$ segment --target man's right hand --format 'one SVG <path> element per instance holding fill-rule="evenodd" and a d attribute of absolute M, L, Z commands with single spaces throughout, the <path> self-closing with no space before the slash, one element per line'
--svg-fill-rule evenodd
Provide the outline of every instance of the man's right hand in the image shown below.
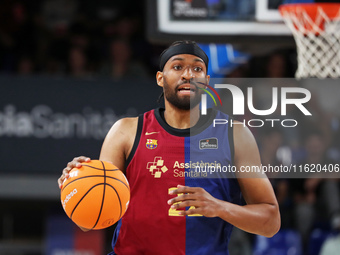
<path fill-rule="evenodd" d="M 61 177 L 58 179 L 58 183 L 60 190 L 62 187 L 62 185 L 65 180 L 69 178 L 69 172 L 74 168 L 79 168 L 83 165 L 80 163 L 86 162 L 90 162 L 91 160 L 89 157 L 81 156 L 77 157 L 76 157 L 70 162 L 68 162 L 67 166 L 63 169 Z"/>

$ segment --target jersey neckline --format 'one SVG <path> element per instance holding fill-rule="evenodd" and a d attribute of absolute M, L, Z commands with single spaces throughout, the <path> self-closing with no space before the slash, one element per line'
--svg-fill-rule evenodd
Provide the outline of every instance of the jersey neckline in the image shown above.
<path fill-rule="evenodd" d="M 215 109 L 211 109 L 211 108 L 207 109 L 207 115 L 201 115 L 199 120 L 198 121 L 193 127 L 185 129 L 178 129 L 170 126 L 165 120 L 164 113 L 165 109 L 163 108 L 158 108 L 154 110 L 155 117 L 158 122 L 162 127 L 163 129 L 172 135 L 182 137 L 187 137 L 196 135 L 200 133 L 208 127 L 213 121 L 213 120 L 216 116 L 217 112 Z"/>

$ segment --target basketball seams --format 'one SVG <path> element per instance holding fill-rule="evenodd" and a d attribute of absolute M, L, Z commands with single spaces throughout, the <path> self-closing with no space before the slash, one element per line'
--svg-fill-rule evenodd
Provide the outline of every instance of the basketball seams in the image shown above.
<path fill-rule="evenodd" d="M 97 170 L 105 171 L 103 169 L 96 167 L 84 164 L 81 165 L 84 166 Z M 105 170 L 106 171 L 117 171 L 121 169 L 116 168 L 114 169 L 106 169 Z M 102 161 L 99 161 L 103 164 L 103 168 L 104 166 L 104 165 Z"/>
<path fill-rule="evenodd" d="M 103 177 L 103 175 L 90 175 L 86 176 L 80 177 L 76 179 L 71 181 L 68 183 L 63 187 L 62 186 L 62 191 L 69 185 L 74 182 L 78 180 L 84 179 L 86 178 L 99 177 Z M 117 178 L 109 176 L 106 176 L 106 178 L 108 178 L 116 180 L 122 183 L 123 184 L 130 190 L 128 185 L 121 180 Z"/>
<path fill-rule="evenodd" d="M 70 212 L 69 218 L 80 225 L 85 224 L 90 229 L 100 229 L 104 227 L 103 222 L 110 214 L 116 223 L 116 220 L 119 213 L 118 221 L 123 216 L 125 212 L 122 206 L 126 201 L 124 200 L 129 200 L 129 196 L 125 196 L 126 192 L 130 193 L 130 188 L 126 179 L 122 172 L 118 173 L 114 172 L 118 170 L 121 171 L 120 169 L 113 169 L 112 164 L 106 164 L 106 162 L 98 160 L 98 163 L 92 162 L 96 166 L 84 165 L 84 173 L 72 175 L 69 181 L 65 183 L 61 189 L 61 198 L 63 199 L 66 193 L 73 189 L 73 187 L 83 187 L 78 190 L 78 195 L 74 202 L 73 202 L 66 207 L 64 207 L 65 212 Z M 87 211 L 86 207 L 83 207 L 83 203 L 93 205 L 95 210 L 88 215 L 89 218 L 83 214 L 83 210 Z M 110 202 L 114 195 L 115 206 Z M 94 171 L 90 169 L 101 170 L 101 172 Z M 125 185 L 126 191 L 124 189 L 121 184 Z M 98 166 L 100 161 L 102 168 Z M 89 171 L 92 175 L 87 175 Z M 96 193 L 95 197 L 93 197 L 93 193 Z M 103 199 L 99 199 L 101 195 Z M 81 182 L 75 182 L 79 180 Z M 102 188 L 101 185 L 105 185 Z M 111 211 L 115 214 L 110 213 Z"/>
<path fill-rule="evenodd" d="M 72 218 L 73 214 L 80 203 L 90 192 L 91 190 L 100 185 L 105 185 L 105 183 L 99 183 L 92 186 L 92 187 L 88 189 L 88 191 L 82 196 L 74 207 L 70 215 L 71 220 Z"/>
<path fill-rule="evenodd" d="M 112 188 L 116 194 L 117 197 L 119 202 L 120 210 L 119 218 L 117 219 L 120 219 L 122 215 L 122 204 L 119 193 L 118 192 L 111 184 L 102 182 L 104 183 L 99 183 L 93 186 L 82 196 L 74 207 L 70 215 L 71 220 L 74 213 L 78 206 L 85 197 L 89 194 L 91 190 L 98 186 L 103 185 L 106 187 L 106 185 Z M 102 206 L 101 207 L 98 218 L 96 223 L 92 229 L 96 227 L 96 225 L 98 222 L 101 214 Z M 105 193 L 104 191 L 103 196 L 102 205 L 103 205 L 103 201 L 105 197 Z M 117 179 L 117 181 L 121 181 L 119 180 Z M 105 188 L 103 189 L 105 190 Z"/>
<path fill-rule="evenodd" d="M 122 205 L 119 193 L 117 191 L 111 184 L 107 184 L 108 186 L 112 188 L 115 192 L 119 201 L 120 208 L 120 212 L 119 219 L 121 218 L 122 214 Z"/>
<path fill-rule="evenodd" d="M 104 172 L 104 177 L 103 175 L 104 179 L 104 184 L 102 196 L 102 200 L 101 205 L 97 219 L 97 220 L 93 227 L 92 228 L 92 229 L 95 228 L 98 223 L 99 219 L 100 219 L 104 203 L 106 188 L 106 171 L 104 163 L 101 161 L 99 161 L 103 164 L 102 165 Z"/>
<path fill-rule="evenodd" d="M 76 179 L 71 181 L 64 186 L 62 187 L 62 191 L 69 185 L 74 182 L 80 180 L 87 178 L 96 177 L 102 177 L 102 175 L 88 175 L 90 176 L 86 176 L 80 177 Z"/>
<path fill-rule="evenodd" d="M 130 189 L 128 185 L 123 181 L 117 178 L 108 176 L 106 177 L 117 181 L 118 181 L 124 185 L 128 190 L 130 193 Z"/>

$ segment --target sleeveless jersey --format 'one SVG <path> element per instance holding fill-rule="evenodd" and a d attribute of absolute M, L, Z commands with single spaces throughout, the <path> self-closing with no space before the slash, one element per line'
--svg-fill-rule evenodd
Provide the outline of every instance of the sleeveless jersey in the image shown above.
<path fill-rule="evenodd" d="M 213 119 L 229 119 L 228 115 L 215 111 L 210 114 L 201 117 L 197 124 L 191 129 L 174 129 L 164 121 L 164 109 L 156 109 L 139 116 L 136 138 L 131 152 L 127 161 L 126 175 L 130 184 L 131 198 L 128 209 L 122 219 L 118 222 L 112 242 L 113 250 L 112 254 L 124 255 L 141 254 L 153 255 L 188 254 L 196 255 L 203 254 L 228 254 L 228 244 L 232 229 L 232 225 L 218 217 L 210 218 L 199 215 L 187 216 L 180 216 L 176 210 L 172 210 L 166 202 L 175 195 L 168 195 L 171 189 L 176 188 L 178 184 L 193 187 L 202 187 L 214 197 L 226 201 L 237 204 L 241 204 L 241 192 L 236 178 L 229 178 L 217 174 L 209 175 L 205 170 L 210 166 L 230 166 L 233 162 L 233 130 L 227 125 L 219 125 L 213 126 Z"/>

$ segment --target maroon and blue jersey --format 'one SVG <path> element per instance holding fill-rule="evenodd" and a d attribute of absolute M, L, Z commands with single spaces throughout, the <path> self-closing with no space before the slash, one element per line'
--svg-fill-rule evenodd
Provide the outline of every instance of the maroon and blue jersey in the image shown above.
<path fill-rule="evenodd" d="M 207 116 L 202 116 L 196 125 L 189 129 L 174 129 L 164 121 L 164 109 L 156 109 L 139 116 L 136 138 L 131 152 L 127 160 L 126 175 L 130 184 L 131 198 L 128 210 L 118 223 L 112 242 L 113 250 L 112 254 L 124 255 L 135 254 L 159 255 L 176 254 L 190 254 L 194 255 L 203 254 L 228 254 L 228 244 L 232 229 L 232 225 L 218 217 L 210 218 L 200 215 L 180 216 L 176 210 L 170 209 L 167 201 L 175 196 L 169 195 L 169 191 L 176 188 L 178 184 L 193 187 L 202 187 L 214 197 L 226 201 L 237 204 L 241 204 L 241 192 L 236 178 L 218 173 L 210 174 L 206 171 L 212 167 L 226 167 L 232 165 L 234 152 L 232 128 L 227 125 L 221 125 L 213 126 L 213 119 L 229 119 L 228 115 L 212 110 Z"/>

